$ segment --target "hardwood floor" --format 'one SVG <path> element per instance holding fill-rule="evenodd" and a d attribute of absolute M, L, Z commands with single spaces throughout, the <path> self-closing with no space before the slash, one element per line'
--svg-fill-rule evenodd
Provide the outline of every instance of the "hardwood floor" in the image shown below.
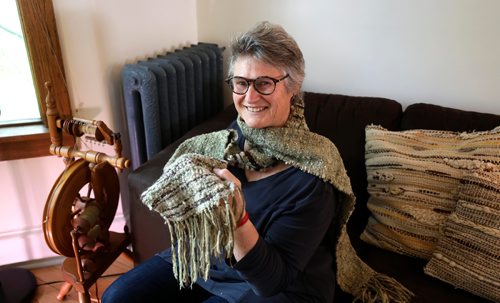
<path fill-rule="evenodd" d="M 50 267 L 34 269 L 31 270 L 37 279 L 37 288 L 32 303 L 48 303 L 57 302 L 78 303 L 78 293 L 72 288 L 63 301 L 58 301 L 57 296 L 64 281 L 62 277 L 61 269 L 60 265 Z M 91 298 L 92 302 L 100 302 L 100 297 L 106 288 L 123 273 L 129 270 L 133 267 L 133 262 L 129 257 L 122 253 L 97 282 L 96 285 L 93 285 L 90 290 Z"/>

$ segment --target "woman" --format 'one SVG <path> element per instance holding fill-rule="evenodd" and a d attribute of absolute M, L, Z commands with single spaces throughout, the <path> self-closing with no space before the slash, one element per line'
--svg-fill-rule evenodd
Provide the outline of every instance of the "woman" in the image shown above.
<path fill-rule="evenodd" d="M 353 201 L 349 180 L 337 151 L 330 141 L 309 131 L 304 119 L 301 87 L 304 77 L 304 60 L 297 43 L 279 26 L 264 21 L 234 41 L 230 48 L 231 52 L 227 82 L 232 89 L 234 103 L 239 115 L 237 120 L 225 131 L 199 136 L 182 144 L 172 158 L 179 159 L 184 155 L 201 154 L 225 161 L 229 164 L 226 168 L 213 168 L 213 174 L 235 185 L 235 192 L 232 207 L 237 222 L 231 234 L 232 259 L 214 259 L 207 274 L 209 279 L 197 278 L 193 286 L 180 289 L 176 277 L 188 274 L 189 269 L 182 271 L 175 264 L 183 259 L 175 256 L 170 249 L 159 254 L 123 275 L 106 290 L 103 296 L 103 303 L 121 302 L 332 302 L 336 279 L 334 269 L 334 240 L 338 233 L 333 227 L 343 226 L 349 214 L 338 217 L 339 206 L 351 208 Z M 171 159 L 165 168 L 165 172 L 174 166 L 176 160 Z M 158 181 L 160 189 L 170 185 Z M 149 193 L 145 193 L 142 200 L 149 200 Z M 223 155 L 214 151 L 223 149 Z"/>

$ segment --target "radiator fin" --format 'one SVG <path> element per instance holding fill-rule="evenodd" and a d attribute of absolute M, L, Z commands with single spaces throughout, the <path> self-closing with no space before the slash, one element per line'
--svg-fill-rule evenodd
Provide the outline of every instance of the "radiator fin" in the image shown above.
<path fill-rule="evenodd" d="M 165 147 L 179 138 L 192 128 L 221 111 L 223 107 L 223 48 L 211 43 L 200 43 L 132 64 L 126 64 L 122 72 L 122 79 L 125 110 L 130 146 L 130 156 L 133 170 L 150 159 Z"/>

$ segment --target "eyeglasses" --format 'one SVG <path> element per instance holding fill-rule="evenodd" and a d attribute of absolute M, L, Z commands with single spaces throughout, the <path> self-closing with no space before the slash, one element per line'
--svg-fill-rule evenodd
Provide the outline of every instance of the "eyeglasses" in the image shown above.
<path fill-rule="evenodd" d="M 266 76 L 262 76 L 255 79 L 247 79 L 243 77 L 239 77 L 237 76 L 226 79 L 226 83 L 230 86 L 234 94 L 243 95 L 247 93 L 251 83 L 253 83 L 255 90 L 259 93 L 263 95 L 270 95 L 275 91 L 277 83 L 289 77 L 288 73 L 287 75 L 279 79 L 274 78 Z"/>

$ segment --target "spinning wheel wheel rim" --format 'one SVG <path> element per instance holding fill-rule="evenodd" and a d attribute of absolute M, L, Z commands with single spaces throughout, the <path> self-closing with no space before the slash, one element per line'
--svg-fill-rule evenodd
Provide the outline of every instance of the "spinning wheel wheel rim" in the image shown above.
<path fill-rule="evenodd" d="M 50 192 L 44 210 L 42 222 L 44 235 L 46 242 L 51 250 L 60 255 L 70 257 L 74 257 L 71 234 L 73 227 L 71 223 L 72 213 L 72 206 L 81 189 L 92 182 L 92 173 L 86 161 L 79 159 L 69 165 L 59 177 Z M 119 196 L 119 183 L 117 174 L 113 166 L 107 165 L 100 172 L 103 176 L 103 189 L 105 193 L 105 201 L 101 201 L 99 204 L 103 211 L 103 220 L 107 230 L 112 222 L 117 208 Z"/>

